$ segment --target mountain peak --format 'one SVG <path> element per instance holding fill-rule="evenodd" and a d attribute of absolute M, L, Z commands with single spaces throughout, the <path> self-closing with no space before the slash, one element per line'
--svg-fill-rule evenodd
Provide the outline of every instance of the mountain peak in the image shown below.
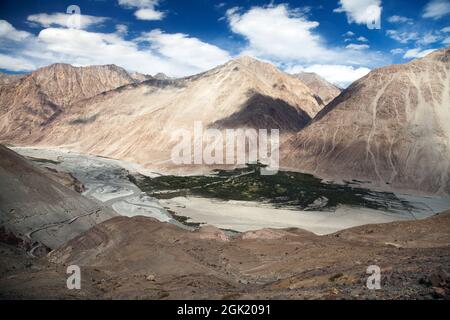
<path fill-rule="evenodd" d="M 172 79 L 164 73 L 160 72 L 158 73 L 153 76 L 155 79 L 162 80 L 167 80 Z"/>
<path fill-rule="evenodd" d="M 268 66 L 275 67 L 270 63 L 264 62 L 253 57 L 246 55 L 242 55 L 230 61 L 232 63 L 247 66 L 253 66 L 257 65 L 264 66 Z"/>
<path fill-rule="evenodd" d="M 421 59 L 425 60 L 432 60 L 444 62 L 448 62 L 450 59 L 450 46 L 448 47 L 433 51 Z"/>
<path fill-rule="evenodd" d="M 317 74 L 313 72 L 306 72 L 302 71 L 302 72 L 292 75 L 299 79 L 315 93 L 322 100 L 325 105 L 332 101 L 336 97 L 341 93 L 341 89 L 335 85 L 329 82 Z"/>

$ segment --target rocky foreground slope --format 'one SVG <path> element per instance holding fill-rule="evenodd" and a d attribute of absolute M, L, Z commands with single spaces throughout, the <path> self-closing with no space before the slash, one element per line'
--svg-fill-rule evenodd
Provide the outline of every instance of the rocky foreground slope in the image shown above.
<path fill-rule="evenodd" d="M 31 260 L 14 247 L 0 244 L 4 262 L 0 271 L 0 298 L 65 298 L 176 299 L 287 299 L 366 299 L 435 299 L 450 298 L 450 232 L 450 213 L 446 212 L 425 220 L 362 226 L 321 237 L 299 229 L 270 229 L 248 232 L 229 237 L 221 230 L 208 226 L 195 231 L 186 231 L 173 225 L 142 217 L 116 217 L 100 224 L 53 251 L 45 258 Z M 80 265 L 82 274 L 82 290 L 65 290 L 66 276 L 65 267 L 72 264 Z M 381 267 L 381 290 L 370 290 L 366 287 L 367 269 L 371 264 Z"/>
<path fill-rule="evenodd" d="M 0 87 L 17 81 L 24 77 L 26 75 L 18 74 L 9 74 L 1 73 L 0 71 Z"/>
<path fill-rule="evenodd" d="M 75 191 L 60 182 L 66 182 L 70 185 L 73 183 L 66 178 L 38 167 L 21 156 L 1 145 L 0 146 L 0 238 L 5 239 L 13 243 L 19 244 L 28 250 L 35 250 L 40 247 L 54 249 L 100 222 L 118 215 L 110 209 L 105 208 L 99 203 L 84 197 Z"/>
<path fill-rule="evenodd" d="M 286 166 L 317 174 L 323 177 L 356 179 L 374 181 L 383 186 L 391 185 L 398 187 L 449 195 L 450 191 L 450 47 L 432 53 L 424 58 L 402 65 L 394 65 L 374 70 L 353 84 L 323 109 L 306 128 L 302 130 L 284 146 L 282 163 Z"/>

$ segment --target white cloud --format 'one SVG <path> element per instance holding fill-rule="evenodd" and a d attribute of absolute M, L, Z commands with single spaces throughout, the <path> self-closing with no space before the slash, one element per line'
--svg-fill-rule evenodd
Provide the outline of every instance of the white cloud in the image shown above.
<path fill-rule="evenodd" d="M 441 42 L 445 45 L 449 45 L 450 43 L 450 37 L 447 37 Z"/>
<path fill-rule="evenodd" d="M 163 72 L 171 76 L 185 76 L 204 71 L 225 61 L 230 58 L 227 52 L 219 48 L 183 34 L 167 34 L 157 30 L 149 34 L 144 34 L 145 40 L 141 37 L 131 40 L 125 40 L 121 32 L 109 33 L 90 32 L 80 29 L 58 28 L 45 28 L 36 36 L 30 34 L 26 41 L 16 42 L 14 46 L 10 46 L 7 52 L 1 51 L 0 63 L 2 68 L 14 71 L 29 71 L 52 63 L 63 62 L 78 66 L 105 64 L 115 64 L 131 71 L 138 71 L 149 74 Z M 5 35 L 0 35 L 0 42 L 4 41 Z"/>
<path fill-rule="evenodd" d="M 351 66 L 341 65 L 328 65 L 317 64 L 304 68 L 299 66 L 291 68 L 285 71 L 292 73 L 297 73 L 302 71 L 307 72 L 313 72 L 319 75 L 328 81 L 343 88 L 345 88 L 353 82 L 369 73 L 371 70 L 365 67 L 355 68 Z"/>
<path fill-rule="evenodd" d="M 405 50 L 401 48 L 397 48 L 390 50 L 391 54 L 395 55 L 402 54 L 406 51 Z"/>
<path fill-rule="evenodd" d="M 445 27 L 440 30 L 445 33 L 450 33 L 450 26 L 446 27 Z"/>
<path fill-rule="evenodd" d="M 434 43 L 439 41 L 443 38 L 441 36 L 433 34 L 432 32 L 428 32 L 419 39 L 417 43 L 424 45 L 426 45 Z"/>
<path fill-rule="evenodd" d="M 358 41 L 363 42 L 368 42 L 368 39 L 362 36 L 361 36 L 357 38 Z"/>
<path fill-rule="evenodd" d="M 144 34 L 140 37 L 140 41 L 148 42 L 158 53 L 175 61 L 181 64 L 184 63 L 204 70 L 209 69 L 226 62 L 231 59 L 231 56 L 225 51 L 213 45 L 206 43 L 182 33 L 170 34 L 165 33 L 158 29 Z"/>
<path fill-rule="evenodd" d="M 415 48 L 407 51 L 406 52 L 403 57 L 405 59 L 420 58 L 424 57 L 432 52 L 436 50 L 436 49 L 421 50 L 420 48 Z"/>
<path fill-rule="evenodd" d="M 364 24 L 370 24 L 374 21 L 380 21 L 381 13 L 382 9 L 381 4 L 381 0 L 339 0 L 340 7 L 334 10 L 334 12 L 345 12 L 349 23 Z"/>
<path fill-rule="evenodd" d="M 448 0 L 431 0 L 425 7 L 424 12 L 422 16 L 425 18 L 429 18 L 437 20 L 449 14 L 450 14 L 450 1 Z"/>
<path fill-rule="evenodd" d="M 15 41 L 21 41 L 31 36 L 31 34 L 27 32 L 23 31 L 20 31 L 14 28 L 10 23 L 5 20 L 0 20 L 0 39 L 5 39 Z"/>
<path fill-rule="evenodd" d="M 365 44 L 350 44 L 346 46 L 347 49 L 356 50 L 361 50 L 368 49 L 369 47 L 369 45 Z"/>
<path fill-rule="evenodd" d="M 116 31 L 119 35 L 120 34 L 124 35 L 128 33 L 128 26 L 123 24 L 119 24 L 117 25 L 116 26 Z"/>
<path fill-rule="evenodd" d="M 13 57 L 3 54 L 0 53 L 0 69 L 4 69 L 17 72 L 18 71 L 26 71 L 33 70 L 37 67 L 35 65 L 25 59 Z"/>
<path fill-rule="evenodd" d="M 386 33 L 388 36 L 397 41 L 405 44 L 411 41 L 415 41 L 419 39 L 419 34 L 416 32 L 402 32 L 395 30 L 387 30 Z"/>
<path fill-rule="evenodd" d="M 160 20 L 164 17 L 164 13 L 160 11 L 158 11 L 152 8 L 142 8 L 144 9 L 140 9 L 135 12 L 135 15 L 138 20 Z"/>
<path fill-rule="evenodd" d="M 348 31 L 342 36 L 351 37 L 355 35 L 355 33 L 351 31 Z"/>
<path fill-rule="evenodd" d="M 27 18 L 28 21 L 39 25 L 46 28 L 51 27 L 71 27 L 75 18 L 79 23 L 79 27 L 83 29 L 87 28 L 93 25 L 99 24 L 104 22 L 109 19 L 105 17 L 101 17 L 86 15 L 73 14 L 57 13 L 50 14 L 45 13 L 37 14 L 29 15 Z"/>
<path fill-rule="evenodd" d="M 226 14 L 231 30 L 235 33 L 241 35 L 248 40 L 248 44 L 243 53 L 262 59 L 269 60 L 277 64 L 289 65 L 302 64 L 332 64 L 338 61 L 342 64 L 360 64 L 369 65 L 385 59 L 381 55 L 371 52 L 361 53 L 341 47 L 328 47 L 323 38 L 314 31 L 319 24 L 315 21 L 309 21 L 299 10 L 291 9 L 284 3 L 276 6 L 254 7 L 244 13 L 238 8 L 229 9 Z"/>
<path fill-rule="evenodd" d="M 259 56 L 272 57 L 283 59 L 298 59 L 311 60 L 315 57 L 321 56 L 328 50 L 322 46 L 322 39 L 311 31 L 320 24 L 314 21 L 309 21 L 304 17 L 289 9 L 286 5 L 282 4 L 277 6 L 263 7 L 254 7 L 245 13 L 240 14 L 237 8 L 227 10 L 227 16 L 232 32 L 243 35 L 249 42 L 249 48 L 248 50 Z"/>
<path fill-rule="evenodd" d="M 391 23 L 402 23 L 413 24 L 413 19 L 402 16 L 397 15 L 393 15 L 393 16 L 388 17 L 387 21 Z"/>
<path fill-rule="evenodd" d="M 138 20 L 161 20 L 165 17 L 165 13 L 161 11 L 156 10 L 155 7 L 159 5 L 159 0 L 118 0 L 119 5 L 125 8 L 132 9 L 137 9 L 134 14 Z"/>

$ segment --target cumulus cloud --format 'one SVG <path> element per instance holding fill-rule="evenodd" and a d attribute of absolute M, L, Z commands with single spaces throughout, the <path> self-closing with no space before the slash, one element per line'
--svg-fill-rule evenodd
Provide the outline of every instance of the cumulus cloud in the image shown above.
<path fill-rule="evenodd" d="M 164 13 L 151 8 L 142 8 L 144 9 L 140 9 L 135 12 L 135 15 L 138 20 L 160 20 L 164 17 Z"/>
<path fill-rule="evenodd" d="M 51 14 L 43 13 L 38 14 L 34 14 L 27 17 L 27 21 L 46 28 L 51 27 L 71 27 L 73 19 L 77 19 L 79 23 L 78 27 L 84 29 L 96 24 L 99 24 L 104 22 L 109 19 L 105 17 L 101 17 L 86 15 L 75 14 L 55 13 Z"/>
<path fill-rule="evenodd" d="M 405 59 L 421 58 L 424 57 L 432 52 L 436 50 L 437 49 L 431 49 L 423 50 L 419 48 L 415 48 L 407 51 L 406 52 L 403 57 Z"/>
<path fill-rule="evenodd" d="M 4 40 L 21 41 L 31 36 L 31 34 L 27 32 L 23 31 L 20 31 L 14 28 L 10 23 L 5 20 L 0 20 L 0 40 L 2 39 Z"/>
<path fill-rule="evenodd" d="M 336 8 L 333 12 L 343 13 L 345 12 L 349 23 L 364 24 L 371 24 L 375 21 L 380 21 L 381 13 L 382 9 L 381 4 L 381 0 L 340 0 L 339 3 L 340 7 Z"/>
<path fill-rule="evenodd" d="M 429 18 L 437 20 L 449 14 L 450 14 L 450 1 L 448 0 L 432 0 L 424 7 L 424 12 L 422 16 L 425 18 Z"/>
<path fill-rule="evenodd" d="M 294 11 L 290 10 L 286 5 L 282 4 L 277 6 L 263 7 L 255 7 L 246 12 L 241 14 L 237 8 L 232 8 L 227 11 L 227 17 L 232 31 L 245 37 L 249 43 L 249 51 L 261 56 L 285 59 L 300 59 L 311 60 L 315 57 L 321 56 L 328 53 L 332 55 L 322 44 L 322 39 L 312 31 L 320 24 L 314 21 L 309 21 L 303 16 Z"/>
<path fill-rule="evenodd" d="M 307 72 L 313 72 L 319 75 L 328 81 L 342 88 L 345 88 L 355 81 L 369 73 L 370 69 L 364 67 L 356 68 L 351 66 L 341 65 L 330 65 L 316 64 L 310 66 L 306 68 L 296 66 L 285 71 L 292 73 L 297 73 L 302 71 Z"/>
<path fill-rule="evenodd" d="M 140 41 L 149 42 L 152 48 L 162 55 L 169 58 L 173 61 L 190 65 L 204 70 L 214 67 L 231 59 L 231 56 L 225 51 L 213 45 L 203 42 L 196 38 L 190 37 L 188 35 L 180 33 L 171 34 L 165 33 L 158 29 L 144 34 L 140 37 Z"/>
<path fill-rule="evenodd" d="M 13 71 L 30 71 L 49 64 L 59 62 L 69 63 L 78 66 L 101 64 L 115 64 L 123 67 L 131 71 L 138 71 L 149 74 L 163 72 L 171 76 L 183 76 L 204 71 L 212 66 L 222 63 L 230 57 L 224 50 L 195 38 L 182 34 L 167 34 L 158 30 L 154 32 L 132 40 L 125 40 L 120 32 L 109 33 L 91 32 L 81 29 L 59 28 L 45 28 L 36 36 L 28 34 L 27 41 L 17 42 L 5 52 L 5 48 L 0 48 L 1 60 L 1 68 Z M 0 34 L 0 43 L 13 34 L 22 32 L 13 28 L 8 34 Z M 0 20 L 0 26 L 8 25 Z"/>
<path fill-rule="evenodd" d="M 363 42 L 368 42 L 368 39 L 362 36 L 361 36 L 357 38 L 358 41 Z"/>
<path fill-rule="evenodd" d="M 350 44 L 346 46 L 347 49 L 356 50 L 361 50 L 368 49 L 369 47 L 369 45 L 365 44 Z"/>
<path fill-rule="evenodd" d="M 441 29 L 441 32 L 448 33 L 450 33 L 450 26 L 446 27 L 445 27 Z"/>
<path fill-rule="evenodd" d="M 134 14 L 138 20 L 161 20 L 165 17 L 165 13 L 156 9 L 159 3 L 159 0 L 118 0 L 119 5 L 125 8 L 130 9 L 137 9 Z"/>
<path fill-rule="evenodd" d="M 230 28 L 233 32 L 242 36 L 247 40 L 248 44 L 243 53 L 274 62 L 279 62 L 283 64 L 331 64 L 337 61 L 343 64 L 373 64 L 384 59 L 374 52 L 360 53 L 354 51 L 356 50 L 337 47 L 330 47 L 326 45 L 325 41 L 315 30 L 320 23 L 311 21 L 298 10 L 290 9 L 285 3 L 276 6 L 254 7 L 245 12 L 237 8 L 229 9 L 226 15 Z"/>
<path fill-rule="evenodd" d="M 29 61 L 25 59 L 13 57 L 3 54 L 0 53 L 0 69 L 6 69 L 6 70 L 18 72 L 23 71 L 33 70 L 37 67 Z"/>

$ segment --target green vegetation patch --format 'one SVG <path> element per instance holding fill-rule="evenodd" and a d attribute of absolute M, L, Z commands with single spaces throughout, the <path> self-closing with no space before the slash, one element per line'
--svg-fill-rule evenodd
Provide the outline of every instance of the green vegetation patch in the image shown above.
<path fill-rule="evenodd" d="M 56 165 L 60 163 L 60 161 L 50 160 L 52 159 L 37 158 L 28 156 L 27 159 L 28 159 L 34 162 L 45 163 L 55 164 Z"/>
<path fill-rule="evenodd" d="M 154 178 L 140 177 L 132 181 L 150 196 L 161 199 L 168 199 L 180 196 L 196 196 L 226 200 L 234 200 L 268 202 L 280 207 L 292 207 L 307 210 L 330 210 L 339 205 L 346 205 L 385 210 L 404 209 L 407 204 L 396 197 L 393 193 L 372 191 L 358 187 L 355 183 L 348 182 L 344 184 L 326 183 L 313 175 L 295 172 L 281 171 L 273 175 L 261 175 L 260 171 L 262 166 L 258 164 L 228 171 L 216 169 L 215 174 L 208 176 L 162 176 Z"/>

